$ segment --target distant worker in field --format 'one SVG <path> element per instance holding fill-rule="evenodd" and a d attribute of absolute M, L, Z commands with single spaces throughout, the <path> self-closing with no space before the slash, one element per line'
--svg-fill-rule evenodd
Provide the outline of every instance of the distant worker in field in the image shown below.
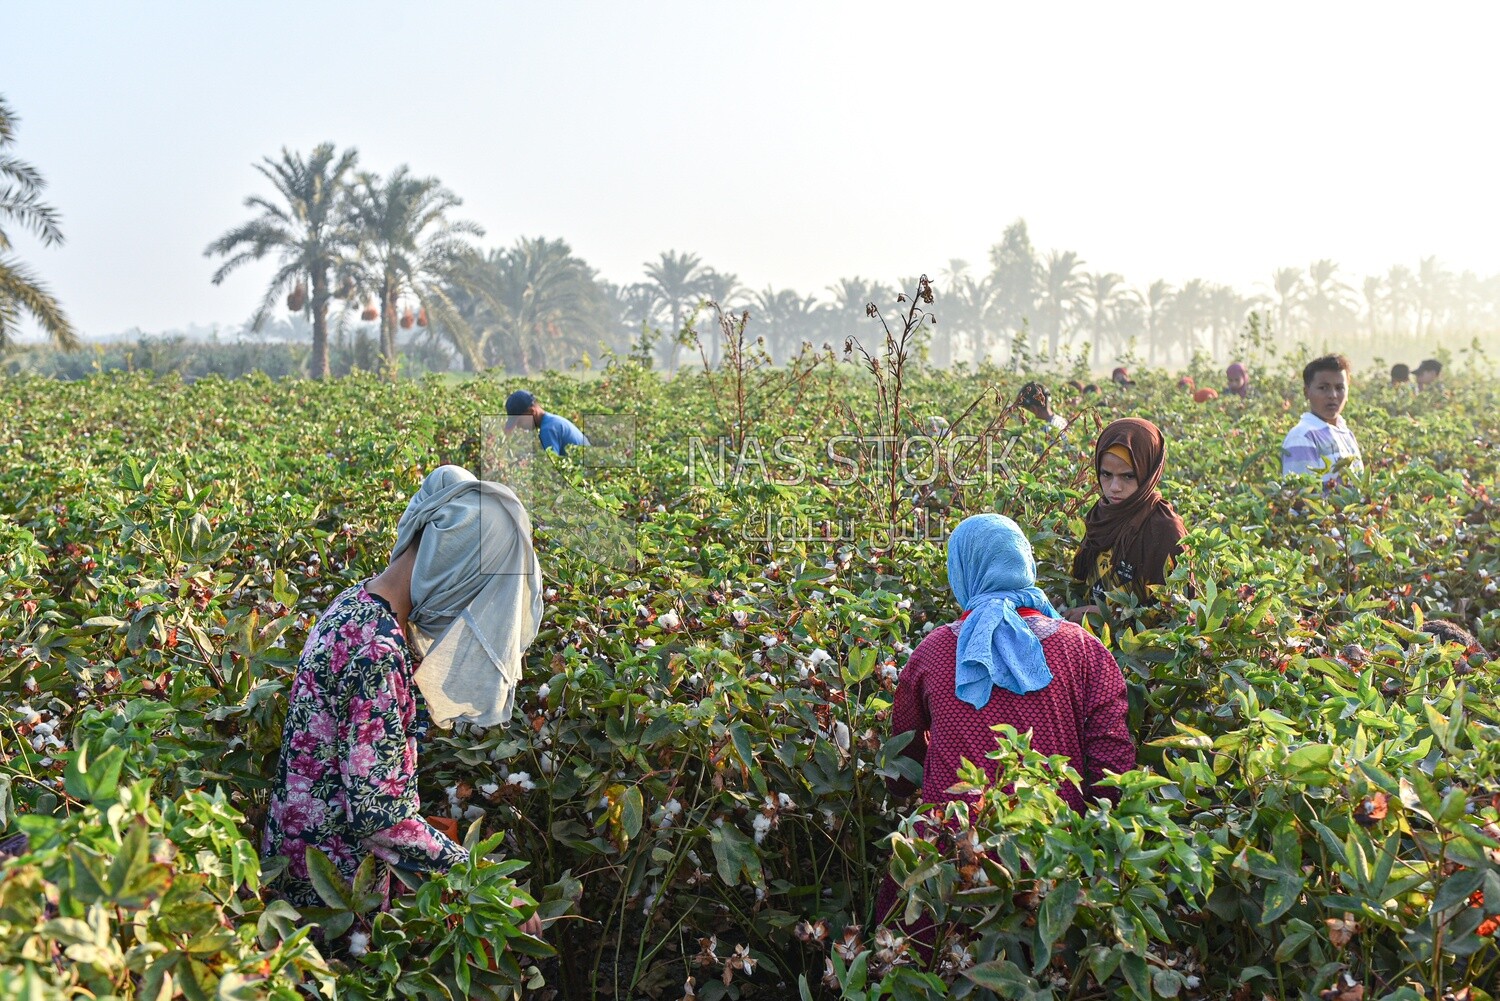
<path fill-rule="evenodd" d="M 1226 370 L 1227 385 L 1224 394 L 1246 398 L 1249 394 L 1250 380 L 1248 368 L 1240 362 L 1230 364 Z"/>
<path fill-rule="evenodd" d="M 443 872 L 469 857 L 466 850 L 422 815 L 417 791 L 417 753 L 428 719 L 442 726 L 460 720 L 487 727 L 509 720 L 527 646 L 535 639 L 542 614 L 541 579 L 527 511 L 507 486 L 479 480 L 459 466 L 446 465 L 427 475 L 400 519 L 389 565 L 380 573 L 341 592 L 319 618 L 303 649 L 292 686 L 262 845 L 263 858 L 284 856 L 290 863 L 273 888 L 298 908 L 323 906 L 305 863 L 309 847 L 324 853 L 346 880 L 372 855 L 379 863 L 374 891 L 388 898 L 393 870 L 420 873 Z M 535 935 L 542 926 L 533 914 L 521 929 Z"/>
<path fill-rule="evenodd" d="M 1322 475 L 1324 486 L 1332 486 L 1340 475 L 1339 464 L 1348 461 L 1347 468 L 1355 472 L 1363 471 L 1362 455 L 1354 435 L 1340 415 L 1348 399 L 1350 364 L 1344 356 L 1335 354 L 1311 360 L 1303 369 L 1304 393 L 1309 408 L 1286 436 L 1282 448 L 1282 476 L 1317 473 Z"/>
<path fill-rule="evenodd" d="M 1414 374 L 1415 381 L 1418 391 L 1424 390 L 1436 383 L 1440 378 L 1443 367 L 1442 363 L 1435 359 L 1426 359 L 1420 363 Z"/>
<path fill-rule="evenodd" d="M 544 411 L 531 392 L 517 389 L 506 398 L 505 407 L 508 419 L 505 430 L 510 431 L 517 429 L 534 430 L 539 434 L 541 446 L 562 456 L 570 446 L 588 446 L 589 442 L 579 428 L 566 418 Z"/>
<path fill-rule="evenodd" d="M 1411 373 L 1409 367 L 1403 363 L 1397 363 L 1392 368 L 1390 377 L 1392 386 L 1410 388 L 1411 382 Z"/>
<path fill-rule="evenodd" d="M 1032 381 L 1022 386 L 1015 401 L 1016 406 L 1026 411 L 1044 423 L 1055 432 L 1066 431 L 1068 424 L 1067 420 L 1051 409 L 1051 393 L 1040 382 Z"/>
<path fill-rule="evenodd" d="M 1135 381 L 1130 378 L 1127 369 L 1123 367 L 1117 367 L 1112 371 L 1111 380 L 1115 385 L 1126 388 L 1135 386 Z"/>
<path fill-rule="evenodd" d="M 1112 421 L 1097 438 L 1093 462 L 1100 497 L 1085 517 L 1085 534 L 1072 566 L 1072 577 L 1085 586 L 1090 602 L 1067 612 L 1068 619 L 1080 622 L 1087 614 L 1099 612 L 1109 591 L 1129 587 L 1145 600 L 1147 585 L 1164 583 L 1186 533 L 1184 523 L 1158 491 L 1165 468 L 1165 440 L 1160 430 L 1151 422 L 1137 417 Z"/>
<path fill-rule="evenodd" d="M 1191 395 L 1195 403 L 1203 404 L 1218 398 L 1220 393 L 1211 387 L 1203 387 L 1198 389 Z"/>
<path fill-rule="evenodd" d="M 1108 774 L 1128 771 L 1135 767 L 1136 751 L 1127 723 L 1128 703 L 1123 673 L 1109 651 L 1089 632 L 1061 618 L 1036 583 L 1036 565 L 1028 537 L 1013 520 L 991 512 L 963 519 L 947 541 L 948 582 L 962 614 L 958 620 L 933 630 L 917 645 L 899 675 L 891 718 L 891 735 L 914 734 L 901 753 L 921 765 L 921 799 L 930 805 L 977 798 L 951 792 L 964 759 L 981 766 L 993 782 L 997 763 L 986 755 L 995 748 L 994 726 L 1008 723 L 1019 732 L 1031 730 L 1031 747 L 1043 755 L 1065 755 L 1083 779 L 1082 786 L 1062 782 L 1056 792 L 1077 812 L 1101 797 L 1118 803 L 1119 791 L 1097 785 Z M 898 885 L 887 876 L 880 889 L 876 913 L 883 919 L 897 903 Z M 918 787 L 908 779 L 887 780 L 895 795 L 908 795 Z"/>

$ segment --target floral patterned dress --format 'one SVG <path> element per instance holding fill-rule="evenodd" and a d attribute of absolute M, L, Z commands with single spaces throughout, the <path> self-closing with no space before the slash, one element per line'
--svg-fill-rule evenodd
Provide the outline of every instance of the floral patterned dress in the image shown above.
<path fill-rule="evenodd" d="M 416 783 L 418 697 L 413 684 L 414 663 L 391 607 L 362 583 L 341 592 L 318 621 L 304 647 L 290 694 L 276 783 L 273 787 L 262 845 L 262 857 L 286 856 L 290 863 L 275 888 L 296 907 L 323 905 L 308 879 L 304 851 L 311 845 L 326 854 L 349 880 L 366 857 L 373 855 L 387 864 L 380 881 L 388 893 L 391 866 L 412 871 L 444 871 L 468 857 L 464 848 L 425 822 L 420 812 Z"/>

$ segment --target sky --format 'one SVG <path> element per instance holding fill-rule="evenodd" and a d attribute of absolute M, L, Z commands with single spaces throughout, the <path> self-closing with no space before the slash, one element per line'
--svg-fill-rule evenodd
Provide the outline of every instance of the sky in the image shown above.
<path fill-rule="evenodd" d="M 50 285 L 85 336 L 243 322 L 258 302 L 271 265 L 248 265 L 215 287 L 205 246 L 249 215 L 243 199 L 269 187 L 251 166 L 284 147 L 305 152 L 323 140 L 358 149 L 361 166 L 382 174 L 402 164 L 438 178 L 464 201 L 456 215 L 484 226 L 483 247 L 507 245 L 524 235 L 562 238 L 612 282 L 640 281 L 645 262 L 667 250 L 690 251 L 749 285 L 817 294 L 844 276 L 886 279 L 944 272 L 957 257 L 984 271 L 988 249 L 1022 216 L 1038 249 L 1078 250 L 1090 270 L 1120 272 L 1135 286 L 1200 277 L 1252 291 L 1278 267 L 1332 257 L 1352 280 L 1434 253 L 1451 268 L 1500 273 L 1500 185 L 1496 184 L 1499 4 L 1139 3 L 633 2 L 132 2 L 6 0 L 0 14 L 0 90 L 20 118 L 15 153 L 43 170 L 68 242 L 56 249 L 19 237 L 17 251 Z"/>

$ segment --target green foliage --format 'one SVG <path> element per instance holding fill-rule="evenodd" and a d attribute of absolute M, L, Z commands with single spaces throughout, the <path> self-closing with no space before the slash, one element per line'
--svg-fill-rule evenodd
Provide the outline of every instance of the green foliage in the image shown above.
<path fill-rule="evenodd" d="M 900 515 L 924 510 L 939 530 L 970 510 L 1002 509 L 1032 530 L 1046 591 L 1072 604 L 1067 569 L 1088 502 L 1088 436 L 1115 413 L 1145 413 L 1171 441 L 1166 491 L 1191 528 L 1187 552 L 1152 606 L 1121 593 L 1107 610 L 1107 635 L 1129 682 L 1141 769 L 1116 779 L 1120 802 L 1073 816 L 1052 788 L 1067 766 L 1037 756 L 1023 733 L 996 735 L 1005 779 L 937 817 L 887 793 L 886 778 L 914 775 L 887 723 L 897 669 L 926 628 L 954 618 L 939 538 L 901 538 L 869 513 L 889 502 L 887 471 L 846 483 L 822 447 L 873 410 L 871 376 L 825 365 L 738 428 L 720 382 L 683 371 L 672 383 L 620 360 L 588 385 L 553 377 L 537 384 L 551 411 L 636 415 L 633 466 L 583 472 L 595 499 L 636 531 L 639 567 L 602 567 L 537 515 L 547 606 L 509 728 L 436 732 L 422 752 L 424 809 L 472 819 L 481 849 L 516 861 L 467 865 L 378 911 L 369 882 L 322 879 L 330 906 L 306 916 L 257 895 L 269 877 L 253 854 L 297 651 L 330 599 L 383 565 L 396 520 L 424 471 L 444 461 L 477 466 L 477 418 L 499 412 L 510 385 L 204 379 L 192 384 L 115 373 L 68 385 L 21 377 L 0 386 L 0 833 L 31 832 L 29 854 L 4 863 L 0 993 L 142 996 L 147 969 L 173 954 L 172 989 L 269 994 L 333 974 L 354 997 L 558 990 L 560 996 L 675 997 L 690 977 L 701 999 L 784 989 L 831 997 L 1312 997 L 1349 977 L 1370 999 L 1492 986 L 1500 953 L 1484 926 L 1500 907 L 1496 665 L 1416 631 L 1425 617 L 1460 621 L 1493 650 L 1500 624 L 1494 585 L 1496 383 L 1453 378 L 1445 396 L 1357 385 L 1349 414 L 1371 467 L 1365 479 L 1331 495 L 1276 479 L 1276 446 L 1293 417 L 1269 372 L 1252 398 L 1196 405 L 1158 373 L 1084 411 L 1059 391 L 1056 406 L 1074 425 L 1062 443 L 1006 410 L 1019 378 L 905 374 L 899 411 L 881 416 L 880 432 L 912 433 L 905 415 L 946 415 L 954 436 L 989 428 L 1006 465 L 987 478 L 976 452 L 959 463 L 975 480 L 899 491 Z M 686 436 L 702 429 L 734 439 L 723 478 L 712 477 Z M 536 908 L 563 963 L 515 929 Z M 896 916 L 872 913 L 887 873 L 905 888 Z M 899 920 L 935 921 L 931 947 L 905 934 Z M 764 536 L 767 514 L 800 527 L 794 540 Z M 307 934 L 311 920 L 330 944 L 326 963 Z M 216 923 L 176 929 L 177 911 Z M 774 435 L 804 436 L 775 453 Z"/>

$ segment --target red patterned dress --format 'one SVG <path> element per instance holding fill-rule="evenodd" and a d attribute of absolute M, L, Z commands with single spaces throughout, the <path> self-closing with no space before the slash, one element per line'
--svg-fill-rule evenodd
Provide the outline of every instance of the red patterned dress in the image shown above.
<path fill-rule="evenodd" d="M 987 704 L 978 711 L 955 694 L 957 640 L 962 619 L 934 630 L 915 648 L 900 675 L 893 708 L 891 735 L 916 731 L 903 753 L 923 764 L 922 801 L 933 804 L 977 797 L 951 794 L 962 758 L 979 765 L 993 782 L 997 763 L 986 756 L 997 746 L 993 725 L 1010 724 L 1019 732 L 1032 731 L 1031 747 L 1044 755 L 1066 755 L 1085 781 L 1082 789 L 1070 781 L 1057 790 L 1063 799 L 1078 812 L 1100 795 L 1118 801 L 1118 790 L 1094 787 L 1106 772 L 1125 772 L 1135 767 L 1135 748 L 1127 726 L 1128 707 L 1124 677 L 1112 655 L 1095 637 L 1076 624 L 1023 608 L 1019 614 L 1040 641 L 1053 680 L 1044 688 L 1023 695 L 996 688 Z M 881 890 L 877 913 L 883 916 L 895 900 L 896 884 L 887 878 Z M 897 795 L 910 794 L 914 786 L 903 779 L 890 784 Z"/>

